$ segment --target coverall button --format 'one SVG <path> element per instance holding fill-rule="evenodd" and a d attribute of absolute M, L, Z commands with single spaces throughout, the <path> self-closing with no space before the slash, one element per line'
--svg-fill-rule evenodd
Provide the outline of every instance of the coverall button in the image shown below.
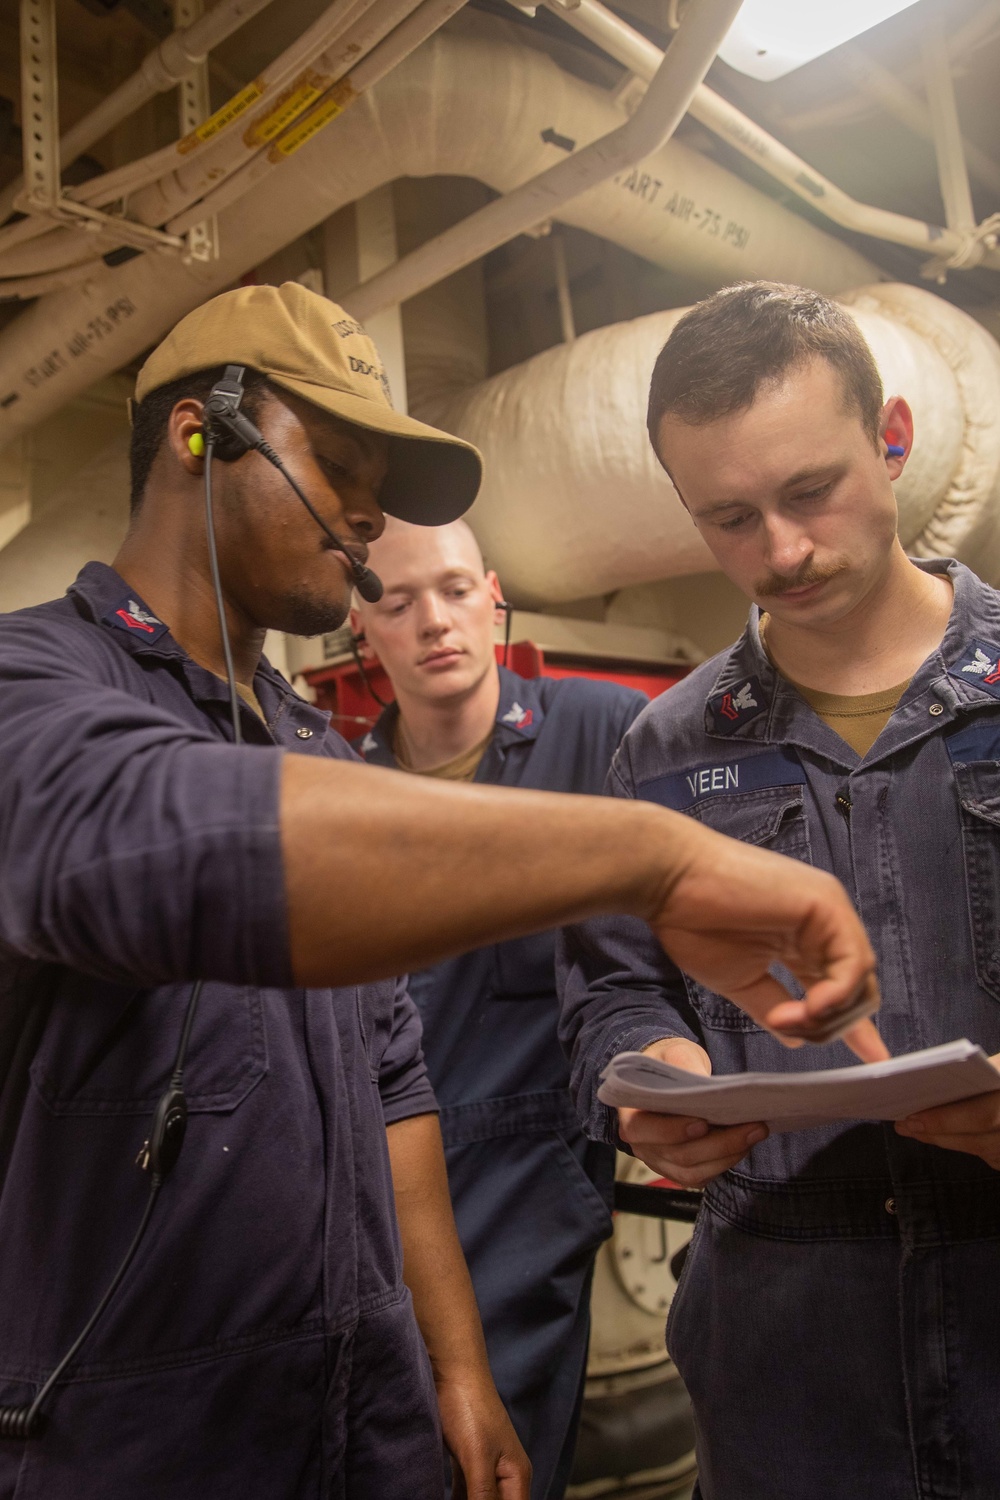
<path fill-rule="evenodd" d="M 885 1201 L 884 1207 L 886 1212 L 891 1215 L 895 1215 L 897 1211 L 895 1199 L 891 1197 Z"/>
<path fill-rule="evenodd" d="M 296 730 L 297 737 L 304 740 L 313 737 L 313 729 L 303 726 Z"/>
<path fill-rule="evenodd" d="M 944 706 L 940 703 L 935 702 L 929 706 L 929 713 L 933 716 L 938 716 L 944 712 Z"/>

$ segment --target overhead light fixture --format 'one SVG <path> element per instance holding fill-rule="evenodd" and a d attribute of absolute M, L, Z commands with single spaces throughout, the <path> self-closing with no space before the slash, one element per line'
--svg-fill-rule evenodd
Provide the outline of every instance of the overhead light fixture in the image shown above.
<path fill-rule="evenodd" d="M 834 0 L 746 0 L 719 50 L 719 56 L 733 68 L 759 81 L 773 81 L 833 49 L 914 4 L 916 0 Z"/>

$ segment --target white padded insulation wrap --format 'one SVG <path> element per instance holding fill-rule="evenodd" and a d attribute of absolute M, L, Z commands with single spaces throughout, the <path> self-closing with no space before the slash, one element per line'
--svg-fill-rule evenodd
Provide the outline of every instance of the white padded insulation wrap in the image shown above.
<path fill-rule="evenodd" d="M 464 14 L 422 47 L 293 156 L 274 169 L 261 157 L 261 178 L 250 194 L 219 213 L 220 259 L 191 265 L 166 255 L 145 255 L 115 268 L 102 267 L 80 285 L 41 297 L 0 334 L 0 445 L 153 344 L 184 314 L 340 208 L 399 176 L 468 175 L 503 193 L 556 161 L 563 150 L 542 132 L 583 144 L 616 127 L 626 116 L 609 94 L 564 72 L 548 55 L 522 42 L 518 29 L 486 15 Z M 558 217 L 623 246 L 650 261 L 700 277 L 707 289 L 735 280 L 763 276 L 802 282 L 830 293 L 877 280 L 879 271 L 861 255 L 679 142 L 673 142 L 632 172 L 596 188 L 567 206 Z"/>
<path fill-rule="evenodd" d="M 909 463 L 897 491 L 900 502 L 902 539 L 914 556 L 958 555 L 988 581 L 1000 583 L 1000 347 L 992 335 L 962 311 L 928 292 L 903 284 L 887 284 L 859 289 L 842 297 L 867 335 L 875 317 L 909 333 L 912 348 L 922 350 L 919 374 L 883 364 L 875 334 L 870 335 L 888 392 L 907 395 L 923 385 L 922 406 L 913 405 L 918 418 L 913 457 L 918 469 L 911 479 Z M 931 506 L 918 487 L 935 462 L 935 445 L 955 451 L 956 459 Z M 948 383 L 933 373 L 935 363 L 950 372 L 959 410 L 958 424 L 950 413 Z"/>
<path fill-rule="evenodd" d="M 593 331 L 457 395 L 422 390 L 414 413 L 478 444 L 486 455 L 486 483 L 468 519 L 514 601 L 526 607 L 596 596 L 622 587 L 714 568 L 714 561 L 654 456 L 645 434 L 646 399 L 654 360 L 684 308 Z M 874 351 L 887 394 L 905 395 L 914 409 L 916 429 L 913 451 L 897 489 L 902 541 L 918 555 L 958 555 L 988 579 L 1000 577 L 997 507 L 1000 495 L 1000 350 L 991 336 L 963 312 L 923 289 L 900 285 L 880 285 L 857 290 L 844 299 Z"/>

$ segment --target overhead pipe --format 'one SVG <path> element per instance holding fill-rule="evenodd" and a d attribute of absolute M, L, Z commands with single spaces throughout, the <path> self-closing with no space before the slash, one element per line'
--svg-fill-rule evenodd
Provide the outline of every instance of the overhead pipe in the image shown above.
<path fill-rule="evenodd" d="M 338 114 L 378 83 L 462 9 L 468 0 L 423 0 L 420 5 L 355 67 L 318 101 L 308 116 L 300 122 L 301 129 L 308 129 L 313 116 L 322 118 L 332 102 Z M 282 163 L 282 142 L 279 138 L 271 152 L 260 153 L 193 206 L 169 221 L 171 233 L 182 234 L 205 213 L 217 214 L 258 188 Z"/>
<path fill-rule="evenodd" d="M 695 92 L 689 108 L 692 116 L 805 202 L 843 228 L 904 246 L 933 257 L 933 269 L 981 265 L 1000 270 L 1000 252 L 992 223 L 968 233 L 939 226 L 858 202 L 703 83 Z M 571 6 L 558 0 L 543 0 L 547 7 L 568 25 L 592 41 L 642 80 L 652 79 L 664 55 L 659 48 L 597 0 L 580 0 Z"/>
<path fill-rule="evenodd" d="M 293 95 L 301 89 L 304 104 L 283 120 L 280 95 L 276 104 L 277 114 L 266 112 L 250 121 L 247 129 L 219 141 L 217 146 L 196 158 L 176 160 L 172 170 L 129 197 L 129 212 L 141 222 L 161 225 L 201 199 L 244 162 L 258 154 L 271 155 L 282 135 L 313 111 L 361 60 L 416 9 L 417 0 L 354 0 L 348 25 L 337 30 L 322 47 L 301 45 L 301 71 L 289 86 Z M 280 129 L 273 128 L 280 119 Z"/>
<path fill-rule="evenodd" d="M 204 264 L 141 256 L 116 267 L 99 266 L 80 286 L 41 297 L 0 332 L 0 446 L 105 375 L 135 358 L 185 314 L 345 205 L 399 177 L 464 176 L 503 194 L 535 175 L 565 149 L 551 138 L 587 142 L 607 133 L 625 114 L 606 92 L 563 71 L 545 52 L 523 44 L 517 27 L 478 13 L 463 13 L 273 171 L 254 193 L 219 213 L 220 258 Z M 675 140 L 626 174 L 592 189 L 557 212 L 557 219 L 610 240 L 650 263 L 677 270 L 708 290 L 729 281 L 765 276 L 810 284 L 827 293 L 879 279 L 880 269 L 854 249 L 804 220 L 713 161 Z"/>
<path fill-rule="evenodd" d="M 699 0 L 686 11 L 684 20 L 651 79 L 647 93 L 631 119 L 426 243 L 343 297 L 344 305 L 360 320 L 403 301 L 547 219 L 569 201 L 663 147 L 677 127 L 741 7 L 742 0 Z"/>
<path fill-rule="evenodd" d="M 872 102 L 903 123 L 912 132 L 934 144 L 934 131 L 929 120 L 926 101 L 894 72 L 880 64 L 863 49 L 853 44 L 846 44 L 838 50 L 838 61 L 856 88 Z M 1000 166 L 972 140 L 962 136 L 961 144 L 970 173 L 1000 201 Z M 797 131 L 826 126 L 820 111 L 784 117 L 783 124 L 787 129 Z"/>
<path fill-rule="evenodd" d="M 199 130 L 143 158 L 89 180 L 86 184 L 65 190 L 65 197 L 94 209 L 121 202 L 144 185 L 173 170 L 179 158 L 197 160 L 211 157 L 219 176 L 224 168 L 216 166 L 219 150 L 240 156 L 250 148 L 242 137 L 266 132 L 266 124 L 279 107 L 289 116 L 308 107 L 321 89 L 309 87 L 308 64 L 377 0 L 335 0 L 308 29 L 251 82 L 203 123 Z M 0 227 L 0 270 L 5 252 L 52 227 L 42 218 Z M 79 229 L 68 228 L 62 231 L 67 242 L 67 264 L 79 259 L 81 244 L 90 244 L 95 258 L 101 254 Z"/>
<path fill-rule="evenodd" d="M 379 0 L 334 0 L 317 19 L 254 79 L 216 111 L 197 132 L 71 189 L 76 200 L 100 207 L 124 199 L 135 213 L 134 198 L 150 185 L 170 175 L 179 165 L 223 171 L 232 157 L 240 161 L 248 150 L 257 149 L 261 143 L 310 106 L 328 80 L 309 76 L 311 67 Z"/>
<path fill-rule="evenodd" d="M 218 0 L 212 10 L 188 27 L 177 29 L 149 53 L 135 72 L 63 135 L 59 143 L 59 163 L 63 170 L 117 125 L 128 118 L 159 92 L 166 92 L 179 83 L 218 45 L 269 4 L 273 0 Z M 20 177 L 0 190 L 0 223 L 8 217 L 25 181 Z"/>
<path fill-rule="evenodd" d="M 232 101 L 174 148 L 167 148 L 172 170 L 128 200 L 129 216 L 104 227 L 100 237 L 78 229 L 61 230 L 61 239 L 42 247 L 35 242 L 4 256 L 4 232 L 0 230 L 0 270 L 15 275 L 51 271 L 60 244 L 64 247 L 64 264 L 71 267 L 89 254 L 95 262 L 107 250 L 128 242 L 129 224 L 136 223 L 150 228 L 162 222 L 169 211 L 199 200 L 206 188 L 222 180 L 246 158 L 269 153 L 296 123 L 322 101 L 355 59 L 361 57 L 414 8 L 415 0 L 354 0 L 349 6 L 335 5 L 250 86 L 270 100 L 265 109 L 254 114 L 239 134 L 223 123 L 235 107 Z M 85 192 L 74 196 L 91 206 L 119 196 L 125 182 L 148 172 L 149 157 L 145 169 L 138 162 L 85 185 Z M 213 210 L 202 208 L 188 218 L 187 227 L 204 220 Z M 12 288 L 0 281 L 0 297 L 12 295 Z M 21 296 L 37 295 L 27 282 Z M 187 164 L 176 167 L 178 152 Z M 159 164 L 163 152 L 153 154 Z"/>
<path fill-rule="evenodd" d="M 967 234 L 974 231 L 976 222 L 950 63 L 944 47 L 944 34 L 939 15 L 923 18 L 922 51 L 925 86 L 932 128 L 942 202 L 948 229 Z"/>

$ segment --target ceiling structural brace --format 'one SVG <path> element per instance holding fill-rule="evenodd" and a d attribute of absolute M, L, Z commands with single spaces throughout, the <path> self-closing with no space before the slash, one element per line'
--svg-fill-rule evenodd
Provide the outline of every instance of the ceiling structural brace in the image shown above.
<path fill-rule="evenodd" d="M 178 84 L 178 120 L 181 140 L 194 135 L 211 114 L 211 103 L 208 61 L 206 56 Z M 188 230 L 188 249 L 193 260 L 210 260 L 218 257 L 218 228 L 215 216 L 208 216 Z M 178 29 L 191 26 L 203 16 L 204 0 L 173 0 L 172 9 L 173 19 Z"/>
<path fill-rule="evenodd" d="M 54 178 L 90 147 L 159 92 L 165 92 L 180 84 L 205 61 L 207 54 L 273 0 L 219 0 L 210 12 L 189 24 L 178 28 L 145 58 L 139 69 L 58 139 L 57 123 L 47 147 L 50 159 L 50 175 Z M 54 7 L 45 0 L 22 0 L 21 13 L 22 67 L 27 43 L 35 35 L 46 50 L 46 59 L 39 59 L 43 70 L 51 72 L 51 82 L 45 77 L 43 86 L 55 91 L 55 34 Z M 30 177 L 18 178 L 0 191 L 0 222 L 10 215 L 22 190 L 33 191 Z"/>
<path fill-rule="evenodd" d="M 696 91 L 689 107 L 692 116 L 805 202 L 843 228 L 911 248 L 931 257 L 923 269 L 928 278 L 941 279 L 949 269 L 962 269 L 978 265 L 1000 271 L 1000 218 L 992 216 L 976 227 L 974 220 L 966 229 L 934 225 L 856 201 L 703 83 Z M 563 5 L 562 0 L 543 0 L 550 10 L 645 82 L 652 79 L 664 55 L 660 49 L 597 0 L 577 0 Z"/>
<path fill-rule="evenodd" d="M 0 298 L 31 298 L 87 280 L 119 246 L 164 249 L 189 259 L 205 259 L 203 227 L 218 210 L 210 192 L 254 158 L 263 156 L 266 171 L 283 162 L 461 8 L 462 0 L 352 0 L 346 5 L 337 0 L 282 55 L 218 111 L 175 144 L 61 194 L 62 219 L 76 214 L 89 220 L 85 229 L 59 227 L 37 216 L 0 229 Z M 164 220 L 189 208 L 182 227 L 160 228 Z M 55 0 L 22 0 L 23 7 L 52 7 Z M 128 217 L 101 211 L 127 204 Z M 227 201 L 253 185 L 245 179 Z"/>
<path fill-rule="evenodd" d="M 904 99 L 911 120 L 914 107 L 923 114 L 922 128 L 911 127 L 930 140 L 930 134 L 925 101 L 918 91 L 922 83 L 922 71 L 919 59 L 890 73 L 855 42 L 847 42 L 838 50 L 838 60 L 863 94 L 868 93 L 878 103 L 892 110 Z M 954 69 L 961 71 L 966 59 L 995 37 L 1000 26 L 1000 0 L 980 0 L 980 7 L 962 24 L 950 31 L 946 39 L 946 51 Z M 813 108 L 781 115 L 782 123 L 789 131 L 827 130 L 857 120 L 864 111 L 864 101 L 845 92 L 841 97 Z M 988 162 L 994 176 L 999 168 L 980 151 L 980 159 Z M 899 88 L 890 89 L 885 85 L 886 76 L 893 79 Z M 975 154 L 970 142 L 966 142 L 966 154 L 971 157 Z M 909 123 L 900 112 L 897 117 Z M 869 80 L 874 84 L 871 90 L 867 87 Z"/>
<path fill-rule="evenodd" d="M 862 48 L 849 42 L 839 49 L 838 61 L 857 93 L 898 120 L 914 134 L 933 143 L 934 135 L 925 98 L 899 75 L 879 63 Z M 970 174 L 1000 202 L 1000 166 L 974 142 L 963 136 L 962 146 Z M 840 107 L 781 116 L 782 128 L 793 133 L 834 128 L 843 123 Z"/>
<path fill-rule="evenodd" d="M 963 144 L 951 69 L 944 45 L 945 39 L 940 17 L 935 15 L 923 18 L 922 55 L 927 99 L 932 127 L 942 201 L 948 228 L 959 233 L 969 234 L 975 230 L 976 221 Z"/>
<path fill-rule="evenodd" d="M 56 42 L 56 0 L 21 0 L 20 17 L 21 85 L 25 105 L 23 134 L 24 188 L 13 206 L 41 220 L 42 231 L 53 222 L 83 222 L 87 230 L 100 232 L 105 215 L 68 201 L 61 190 L 58 132 L 58 84 Z M 144 249 L 183 249 L 181 239 L 144 226 L 128 226 L 122 232 L 123 242 Z"/>
<path fill-rule="evenodd" d="M 566 203 L 661 148 L 676 130 L 742 4 L 742 0 L 703 0 L 689 10 L 666 53 L 662 54 L 645 96 L 632 119 L 460 222 L 343 297 L 344 306 L 362 320 L 387 307 L 402 302 L 545 220 Z"/>

